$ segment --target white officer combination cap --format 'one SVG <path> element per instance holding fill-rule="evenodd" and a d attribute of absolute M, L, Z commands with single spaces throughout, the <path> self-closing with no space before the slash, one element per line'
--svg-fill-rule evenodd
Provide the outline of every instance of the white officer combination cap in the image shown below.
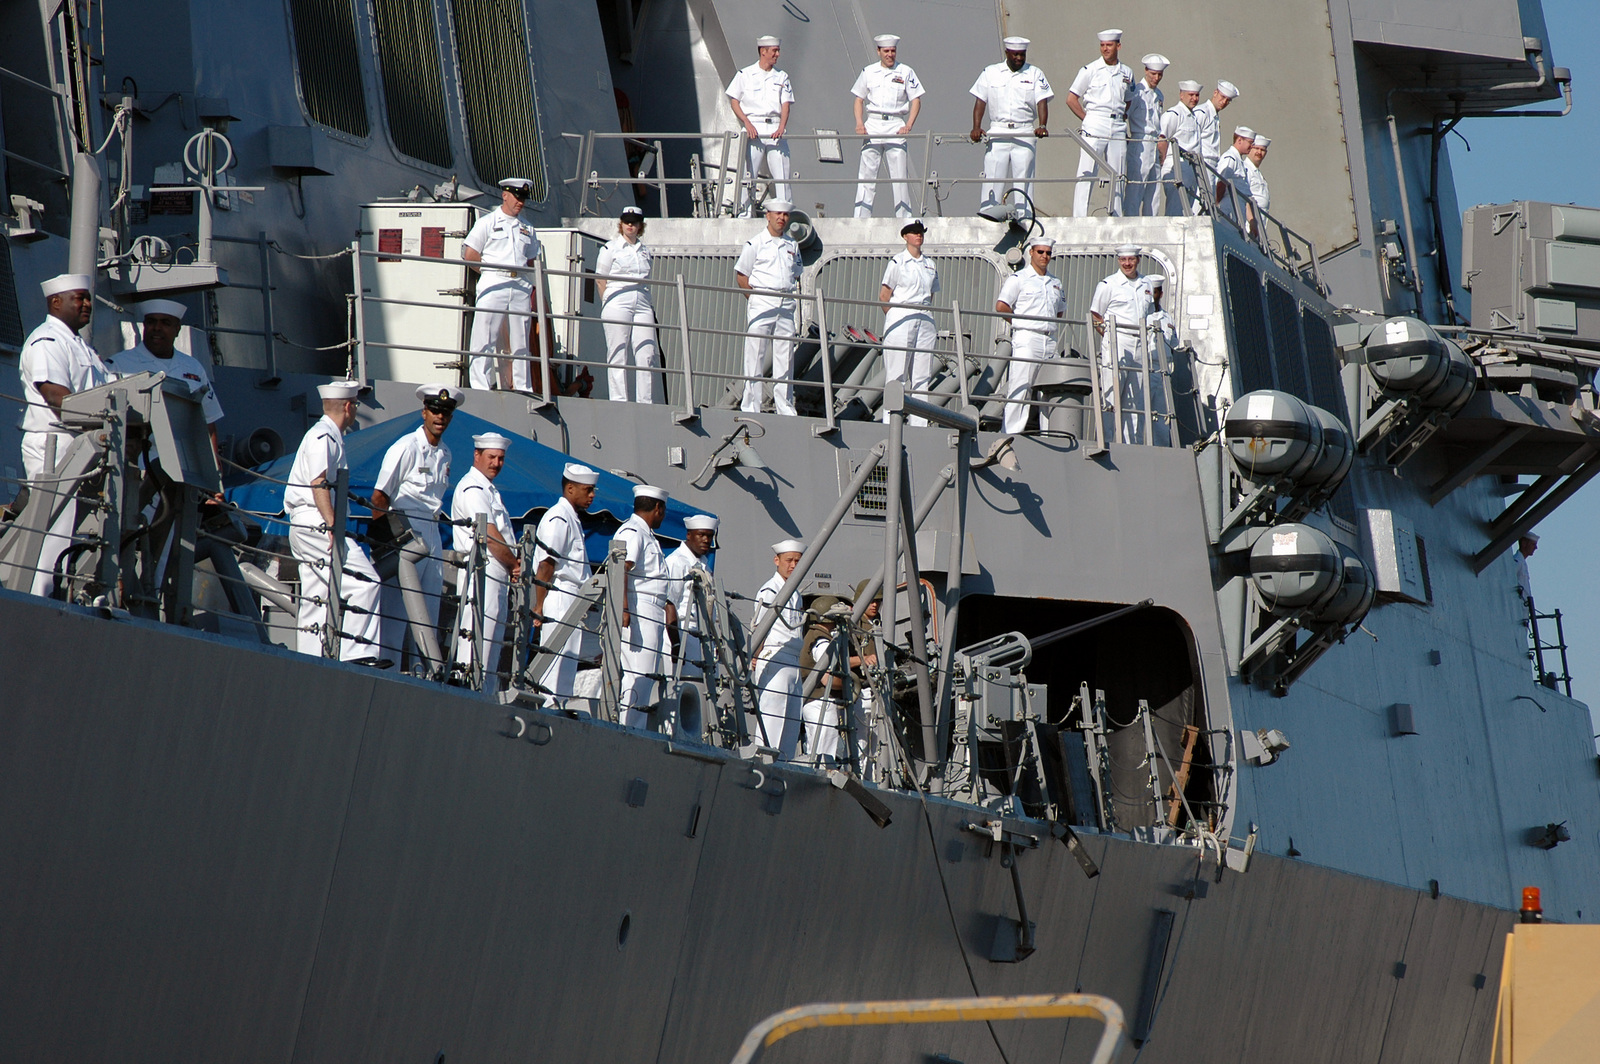
<path fill-rule="evenodd" d="M 464 398 L 464 394 L 460 389 L 441 382 L 435 382 L 419 386 L 415 392 L 416 398 L 425 405 L 432 404 L 438 405 L 447 404 L 452 408 L 461 404 Z"/>
<path fill-rule="evenodd" d="M 578 463 L 567 463 L 563 470 L 563 479 L 578 484 L 592 486 L 598 482 L 598 471 Z"/>
<path fill-rule="evenodd" d="M 41 282 L 40 288 L 43 295 L 47 298 L 54 295 L 74 291 L 93 291 L 93 279 L 87 274 L 62 274 Z"/>
<path fill-rule="evenodd" d="M 782 540 L 772 545 L 775 555 L 781 555 L 787 553 L 803 553 L 806 549 L 806 544 L 800 540 L 791 538 Z"/>
<path fill-rule="evenodd" d="M 900 233 L 903 236 L 909 233 L 914 232 L 922 233 L 926 231 L 926 226 L 922 219 L 913 218 L 906 221 L 902 226 Z"/>
<path fill-rule="evenodd" d="M 1232 99 L 1237 98 L 1240 94 L 1240 90 L 1229 81 L 1220 80 L 1217 84 L 1217 91 L 1221 93 L 1225 98 Z"/>
<path fill-rule="evenodd" d="M 1028 48 L 1031 42 L 1029 38 L 1018 36 L 1011 36 L 1003 39 L 1002 43 L 1004 50 L 1009 51 L 1025 52 Z"/>
<path fill-rule="evenodd" d="M 619 220 L 628 220 L 633 219 L 642 221 L 644 217 L 644 212 L 638 206 L 630 205 L 622 208 L 619 214 Z"/>
<path fill-rule="evenodd" d="M 1152 53 L 1143 57 L 1141 61 L 1144 67 L 1149 70 L 1160 72 L 1165 70 L 1170 64 L 1170 60 L 1166 57 L 1158 53 Z"/>
<path fill-rule="evenodd" d="M 360 382 L 352 380 L 342 380 L 319 385 L 317 389 L 320 398 L 327 400 L 351 400 L 356 398 L 359 393 L 361 386 Z"/>
<path fill-rule="evenodd" d="M 1234 137 L 1253 141 L 1256 135 L 1252 128 L 1245 126 L 1238 126 L 1233 132 Z"/>
<path fill-rule="evenodd" d="M 184 304 L 170 300 L 156 299 L 143 302 L 138 307 L 138 311 L 141 317 L 147 317 L 151 315 L 164 315 L 176 318 L 181 322 L 186 315 L 187 309 Z"/>
<path fill-rule="evenodd" d="M 668 492 L 664 489 L 648 485 L 636 485 L 633 489 L 633 494 L 635 501 L 642 499 L 650 499 L 665 502 L 669 499 Z"/>
<path fill-rule="evenodd" d="M 1132 256 L 1137 257 L 1142 254 L 1142 246 L 1130 243 L 1121 245 L 1115 248 L 1115 253 L 1119 258 Z"/>
<path fill-rule="evenodd" d="M 897 46 L 901 38 L 899 36 L 891 34 L 884 34 L 874 37 L 874 43 L 877 48 L 892 48 Z"/>
<path fill-rule="evenodd" d="M 793 205 L 789 200 L 775 199 L 769 199 L 765 205 L 764 210 L 769 213 L 788 213 L 793 211 Z"/>
<path fill-rule="evenodd" d="M 780 47 L 780 38 L 770 35 L 764 35 L 756 39 L 756 44 L 758 48 L 767 47 Z"/>
<path fill-rule="evenodd" d="M 511 177 L 499 180 L 498 187 L 510 191 L 520 191 L 526 193 L 531 192 L 532 184 L 530 179 L 523 177 Z"/>
<path fill-rule="evenodd" d="M 684 519 L 684 528 L 689 531 L 709 531 L 714 532 L 718 529 L 720 522 L 717 517 L 710 515 L 702 515 L 696 514 Z"/>
<path fill-rule="evenodd" d="M 1271 142 L 1270 138 L 1261 134 L 1257 134 L 1252 141 L 1253 145 L 1262 148 L 1268 148 Z"/>
<path fill-rule="evenodd" d="M 1124 31 L 1117 29 L 1108 29 L 1101 31 L 1098 35 L 1099 42 L 1120 42 Z"/>
<path fill-rule="evenodd" d="M 472 436 L 473 443 L 476 450 L 499 450 L 504 451 L 509 450 L 512 442 L 510 438 L 502 434 L 496 433 L 485 433 Z"/>
<path fill-rule="evenodd" d="M 1040 246 L 1044 247 L 1048 249 L 1053 249 L 1053 239 L 1043 235 L 1033 235 L 1026 243 L 1026 247 L 1031 250 L 1033 247 Z"/>
<path fill-rule="evenodd" d="M 1178 90 L 1181 92 L 1202 92 L 1203 86 L 1200 82 L 1192 80 L 1183 80 L 1178 83 Z"/>

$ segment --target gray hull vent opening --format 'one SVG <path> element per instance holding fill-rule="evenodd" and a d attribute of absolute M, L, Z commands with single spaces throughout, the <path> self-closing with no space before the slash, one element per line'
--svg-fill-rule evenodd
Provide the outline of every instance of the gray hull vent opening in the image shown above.
<path fill-rule="evenodd" d="M 365 138 L 370 132 L 362 83 L 357 42 L 358 38 L 352 0 L 290 0 L 290 5 L 301 94 L 307 111 L 313 121 L 353 136 Z"/>
<path fill-rule="evenodd" d="M 522 3 L 499 0 L 451 0 L 457 52 L 456 62 L 472 162 L 483 187 L 492 188 L 506 176 L 524 176 L 534 184 L 530 203 L 544 203 L 548 194 L 527 36 Z"/>
<path fill-rule="evenodd" d="M 1253 265 L 1229 253 L 1226 258 L 1226 289 L 1234 352 L 1233 367 L 1233 382 L 1236 395 L 1274 387 L 1260 275 Z"/>
<path fill-rule="evenodd" d="M 448 168 L 453 162 L 445 104 L 440 55 L 432 0 L 372 0 L 375 30 L 387 123 L 395 148 L 403 154 L 441 168 Z"/>

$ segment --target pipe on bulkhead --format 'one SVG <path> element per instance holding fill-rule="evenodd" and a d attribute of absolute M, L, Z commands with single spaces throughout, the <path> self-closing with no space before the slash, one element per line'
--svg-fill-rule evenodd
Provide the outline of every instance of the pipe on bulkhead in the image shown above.
<path fill-rule="evenodd" d="M 68 274 L 86 274 L 93 278 L 98 267 L 100 216 L 99 203 L 102 183 L 98 161 L 95 156 L 80 152 L 74 155 L 71 196 L 69 253 L 67 270 Z"/>

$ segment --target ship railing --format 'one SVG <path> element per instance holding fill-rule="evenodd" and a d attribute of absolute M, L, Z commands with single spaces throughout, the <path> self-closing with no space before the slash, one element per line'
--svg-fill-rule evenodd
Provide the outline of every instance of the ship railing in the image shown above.
<path fill-rule="evenodd" d="M 1539 612 L 1532 596 L 1528 595 L 1525 600 L 1527 610 L 1528 656 L 1533 666 L 1534 679 L 1538 684 L 1552 690 L 1562 689 L 1568 698 L 1572 697 L 1572 679 L 1569 667 L 1562 610 L 1556 609 L 1547 613 Z M 1560 673 L 1546 665 L 1553 666 L 1559 660 Z M 1540 621 L 1548 622 L 1541 631 Z M 1553 640 L 1547 637 L 1553 627 Z"/>
<path fill-rule="evenodd" d="M 627 186 L 656 192 L 661 217 L 670 217 L 670 189 L 687 188 L 694 218 L 732 216 L 742 213 L 762 185 L 785 184 L 800 189 L 823 186 L 854 187 L 861 183 L 852 172 L 830 177 L 806 177 L 791 163 L 791 174 L 781 181 L 749 172 L 749 134 L 741 129 L 719 133 L 589 132 L 562 134 L 577 143 L 574 174 L 562 180 L 577 198 L 577 217 L 603 214 L 610 197 Z M 951 167 L 961 172 L 972 169 L 971 150 L 986 151 L 990 138 L 987 132 L 975 143 L 967 132 L 914 131 L 902 137 L 821 130 L 813 133 L 784 133 L 785 143 L 815 145 L 817 165 L 848 165 L 843 148 L 847 142 L 904 141 L 909 155 L 905 183 L 917 185 L 915 208 L 917 215 L 942 214 L 942 203 L 957 187 L 1000 182 L 1009 193 L 1013 184 L 1126 183 L 1126 179 L 1076 130 L 1068 128 L 1054 135 L 1071 141 L 1096 162 L 1093 176 L 1042 177 L 994 182 L 982 177 L 953 177 L 936 166 L 938 151 L 948 149 Z M 596 162 L 597 147 L 621 141 L 629 160 L 628 173 L 602 173 Z M 666 173 L 667 148 L 681 144 L 691 146 L 688 177 L 669 177 Z M 1027 129 L 1002 136 L 1009 140 L 1042 140 Z M 885 185 L 892 183 L 885 163 L 870 184 Z M 1003 197 L 1017 209 L 1024 208 L 1020 195 Z M 958 160 L 955 153 L 964 145 L 968 150 Z"/>
<path fill-rule="evenodd" d="M 1197 190 L 1184 189 L 1184 195 L 1190 197 L 1192 211 L 1223 220 L 1264 253 L 1276 265 L 1324 294 L 1329 291 L 1321 278 L 1320 262 L 1314 242 L 1292 229 L 1238 190 L 1234 184 L 1221 178 L 1217 170 L 1203 159 L 1183 151 L 1182 156 L 1195 173 L 1203 177 Z M 1220 186 L 1223 193 L 1220 200 L 1217 193 Z"/>
<path fill-rule="evenodd" d="M 675 385 L 678 421 L 697 419 L 702 399 L 722 409 L 738 409 L 747 384 L 791 384 L 798 410 L 823 422 L 812 429 L 817 436 L 834 432 L 842 420 L 869 420 L 878 415 L 885 381 L 884 352 L 900 350 L 874 331 L 846 324 L 893 308 L 932 316 L 939 339 L 928 353 L 934 367 L 928 387 L 907 389 L 906 394 L 957 411 L 976 404 L 981 417 L 1000 422 L 1006 405 L 1038 412 L 1041 433 L 1082 441 L 1086 455 L 1102 454 L 1111 444 L 1175 445 L 1171 347 L 1158 331 L 1141 323 L 1069 318 L 1045 318 L 951 305 L 928 306 L 829 296 L 821 288 L 784 292 L 687 282 L 683 277 L 642 279 L 582 270 L 548 269 L 538 260 L 533 266 L 509 269 L 529 276 L 537 298 L 527 316 L 537 327 L 537 345 L 526 355 L 496 353 L 500 363 L 533 362 L 533 402 L 545 404 L 573 391 L 582 372 L 615 369 L 627 375 L 654 373 Z M 551 309 L 547 281 L 552 278 L 646 286 L 655 306 L 669 308 L 676 321 L 656 319 L 657 350 L 673 346 L 676 364 L 609 366 L 603 353 L 555 349 L 555 327 L 569 325 L 581 348 L 581 324 L 603 325 L 603 317 Z M 442 356 L 434 367 L 462 374 L 469 360 L 482 354 L 468 349 L 373 340 L 366 337 L 368 305 L 434 309 L 464 315 L 473 309 L 466 304 L 372 296 L 364 292 L 360 275 L 364 258 L 472 266 L 463 260 L 364 250 L 353 244 L 355 308 L 351 375 L 367 380 L 369 348 Z M 763 332 L 697 323 L 690 310 L 698 300 L 726 302 L 729 297 L 766 296 L 794 300 L 798 313 L 795 337 L 775 339 Z M 1014 354 L 1009 341 L 1017 328 L 1053 332 L 1062 354 L 1039 358 Z M 772 382 L 769 343 L 793 343 L 791 379 Z M 737 351 L 749 340 L 768 346 L 760 373 L 732 372 L 743 367 Z M 1030 372 L 1035 384 L 1012 398 L 1009 384 Z M 973 349 L 976 334 L 996 336 L 992 349 Z"/>

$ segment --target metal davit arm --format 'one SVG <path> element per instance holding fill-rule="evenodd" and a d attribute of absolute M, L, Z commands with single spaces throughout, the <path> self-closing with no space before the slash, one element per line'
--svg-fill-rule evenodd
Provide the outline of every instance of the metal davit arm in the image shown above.
<path fill-rule="evenodd" d="M 754 1064 L 769 1046 L 797 1032 L 815 1028 L 1086 1017 L 1101 1020 L 1105 1027 L 1090 1064 L 1109 1064 L 1114 1060 L 1125 1036 L 1125 1022 L 1120 1005 L 1106 996 L 1087 994 L 1053 995 L 1003 996 L 919 1000 L 819 1003 L 798 1006 L 770 1016 L 750 1030 L 733 1059 L 733 1064 Z"/>

